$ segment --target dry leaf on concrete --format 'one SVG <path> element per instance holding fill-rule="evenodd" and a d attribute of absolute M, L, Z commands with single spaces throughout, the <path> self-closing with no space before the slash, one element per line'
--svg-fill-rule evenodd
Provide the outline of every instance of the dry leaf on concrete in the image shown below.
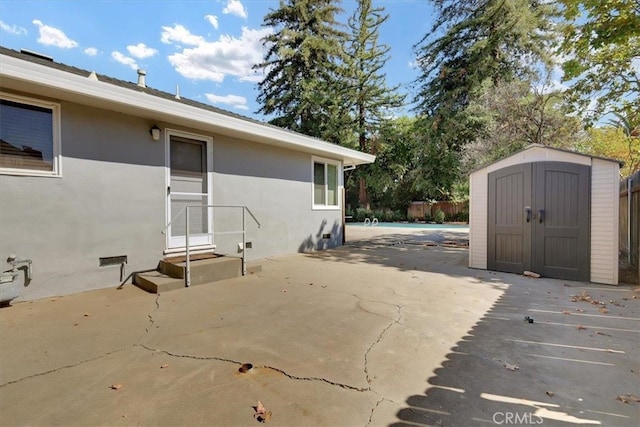
<path fill-rule="evenodd" d="M 88 317 L 92 315 L 91 313 L 84 313 L 83 317 L 84 315 L 84 317 Z"/>
<path fill-rule="evenodd" d="M 551 391 L 546 391 L 546 393 L 549 397 L 553 397 L 555 393 Z"/>
<path fill-rule="evenodd" d="M 577 325 L 576 328 L 578 330 L 586 330 L 587 328 L 581 325 Z"/>
<path fill-rule="evenodd" d="M 169 368 L 169 364 L 164 364 L 160 366 L 160 369 L 164 369 Z"/>
<path fill-rule="evenodd" d="M 562 314 L 566 315 L 570 315 L 571 313 L 568 311 L 563 311 Z"/>
<path fill-rule="evenodd" d="M 610 311 L 606 308 L 603 307 L 599 308 L 599 312 L 603 313 L 604 314 L 608 313 Z"/>
<path fill-rule="evenodd" d="M 628 393 L 624 395 L 617 396 L 616 399 L 624 403 L 640 402 L 640 398 L 634 395 Z"/>
<path fill-rule="evenodd" d="M 257 406 L 253 407 L 255 411 L 254 418 L 260 422 L 265 423 L 271 419 L 272 413 L 265 408 L 261 401 L 258 401 Z"/>
<path fill-rule="evenodd" d="M 504 367 L 509 370 L 514 371 L 518 370 L 520 368 L 516 365 L 507 363 L 504 363 Z"/>
<path fill-rule="evenodd" d="M 117 384 L 113 384 L 109 387 L 114 390 L 118 390 L 122 388 L 123 386 L 122 384 L 118 383 Z"/>

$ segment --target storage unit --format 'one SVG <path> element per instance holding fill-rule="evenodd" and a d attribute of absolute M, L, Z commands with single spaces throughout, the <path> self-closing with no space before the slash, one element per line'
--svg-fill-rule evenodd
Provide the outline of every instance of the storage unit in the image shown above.
<path fill-rule="evenodd" d="M 546 277 L 618 285 L 618 211 L 619 161 L 595 157 L 535 144 L 519 152 L 476 170 L 470 174 L 470 243 L 469 266 L 473 268 L 510 272 L 519 274 L 531 270 Z"/>

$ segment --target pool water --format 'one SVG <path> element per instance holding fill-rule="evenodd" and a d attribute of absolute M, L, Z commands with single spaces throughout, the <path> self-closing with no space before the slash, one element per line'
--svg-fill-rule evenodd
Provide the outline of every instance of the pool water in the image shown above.
<path fill-rule="evenodd" d="M 436 224 L 414 223 L 392 222 L 378 222 L 373 228 L 381 227 L 398 228 L 430 229 L 445 229 L 456 228 L 465 229 L 470 227 L 466 224 Z M 348 222 L 347 225 L 357 227 L 364 227 L 364 222 Z M 368 222 L 366 227 L 370 228 L 371 227 Z"/>

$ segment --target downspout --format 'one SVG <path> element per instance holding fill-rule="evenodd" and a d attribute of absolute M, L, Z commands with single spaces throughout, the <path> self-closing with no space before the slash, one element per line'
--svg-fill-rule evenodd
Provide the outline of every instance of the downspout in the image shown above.
<path fill-rule="evenodd" d="M 632 204 L 632 185 L 633 179 L 629 176 L 627 184 L 627 248 L 628 248 L 627 252 L 628 264 L 631 265 L 632 254 L 631 241 L 631 226 Z"/>

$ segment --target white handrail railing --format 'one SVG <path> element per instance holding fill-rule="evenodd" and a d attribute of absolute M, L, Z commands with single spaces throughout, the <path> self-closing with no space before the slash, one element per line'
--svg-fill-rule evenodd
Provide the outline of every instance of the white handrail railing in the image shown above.
<path fill-rule="evenodd" d="M 246 214 L 247 212 L 260 229 L 261 225 L 253 213 L 247 206 L 241 205 L 202 205 L 188 205 L 183 207 L 170 221 L 165 228 L 164 233 L 165 235 L 169 228 L 184 211 L 185 215 L 185 245 L 186 253 L 185 284 L 188 288 L 191 284 L 191 272 L 190 251 L 189 236 L 190 238 L 189 208 L 234 208 L 242 210 L 242 230 L 236 230 L 217 233 L 215 232 L 211 233 L 212 235 L 221 234 L 242 234 L 242 272 L 243 276 L 246 275 Z"/>

